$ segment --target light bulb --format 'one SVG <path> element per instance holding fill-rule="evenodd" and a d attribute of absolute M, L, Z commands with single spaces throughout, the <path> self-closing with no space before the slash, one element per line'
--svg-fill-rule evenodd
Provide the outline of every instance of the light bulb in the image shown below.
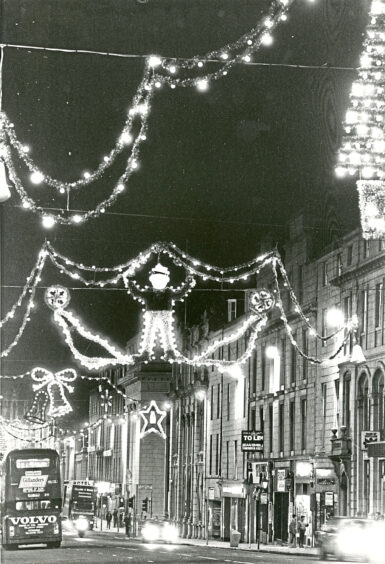
<path fill-rule="evenodd" d="M 245 62 L 249 62 L 251 61 L 251 57 L 249 55 L 245 55 L 243 58 L 243 59 Z"/>
<path fill-rule="evenodd" d="M 83 220 L 83 216 L 79 214 L 76 214 L 71 217 L 73 218 L 71 218 L 74 223 L 81 223 Z"/>
<path fill-rule="evenodd" d="M 209 86 L 208 80 L 204 79 L 203 79 L 196 81 L 196 85 L 198 90 L 204 92 L 202 91 L 207 91 Z"/>
<path fill-rule="evenodd" d="M 91 174 L 87 171 L 83 173 L 83 175 L 85 179 L 89 179 L 91 175 Z"/>
<path fill-rule="evenodd" d="M 266 46 L 270 46 L 273 42 L 273 38 L 271 34 L 267 33 L 265 33 L 262 38 L 261 41 L 262 44 Z"/>
<path fill-rule="evenodd" d="M 159 56 L 155 55 L 151 55 L 148 59 L 148 64 L 153 68 L 157 67 L 158 66 L 162 63 L 162 59 Z"/>
<path fill-rule="evenodd" d="M 37 185 L 41 183 L 44 179 L 44 177 L 42 173 L 38 171 L 34 171 L 30 176 L 30 179 L 32 183 Z"/>
<path fill-rule="evenodd" d="M 42 217 L 42 223 L 43 227 L 48 228 L 52 228 L 55 224 L 55 219 L 53 216 L 49 215 Z"/>

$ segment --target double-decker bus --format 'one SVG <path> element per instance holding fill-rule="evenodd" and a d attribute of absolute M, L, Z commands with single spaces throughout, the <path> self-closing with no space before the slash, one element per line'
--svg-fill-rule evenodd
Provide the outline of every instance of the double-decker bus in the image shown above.
<path fill-rule="evenodd" d="M 71 480 L 64 484 L 63 503 L 63 516 L 74 521 L 82 516 L 87 519 L 91 530 L 94 528 L 94 524 L 97 498 L 97 489 L 92 480 Z"/>
<path fill-rule="evenodd" d="M 22 449 L 9 452 L 3 463 L 3 485 L 4 483 L 2 510 L 2 543 L 5 550 L 19 547 L 19 545 L 44 544 L 52 548 L 60 547 L 62 538 L 61 515 L 61 505 L 62 507 L 60 476 L 60 464 L 58 452 L 51 449 Z"/>

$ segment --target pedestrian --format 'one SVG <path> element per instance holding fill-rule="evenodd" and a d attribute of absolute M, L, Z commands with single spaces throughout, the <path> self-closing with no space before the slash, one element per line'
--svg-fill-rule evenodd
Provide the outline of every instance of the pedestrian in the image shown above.
<path fill-rule="evenodd" d="M 118 512 L 116 508 L 115 508 L 113 512 L 113 527 L 115 527 L 116 528 L 118 524 Z"/>
<path fill-rule="evenodd" d="M 110 511 L 108 511 L 106 515 L 107 527 L 109 530 L 111 527 L 111 525 L 112 515 Z"/>
<path fill-rule="evenodd" d="M 130 537 L 131 531 L 131 514 L 129 513 L 128 512 L 125 516 L 124 521 L 126 536 L 129 537 Z"/>
<path fill-rule="evenodd" d="M 289 525 L 289 540 L 290 546 L 296 547 L 296 543 L 297 523 L 296 517 L 293 513 L 292 519 Z"/>
<path fill-rule="evenodd" d="M 304 548 L 305 534 L 308 524 L 305 523 L 305 517 L 306 516 L 302 515 L 299 522 L 298 522 L 299 542 L 299 546 L 300 548 Z"/>

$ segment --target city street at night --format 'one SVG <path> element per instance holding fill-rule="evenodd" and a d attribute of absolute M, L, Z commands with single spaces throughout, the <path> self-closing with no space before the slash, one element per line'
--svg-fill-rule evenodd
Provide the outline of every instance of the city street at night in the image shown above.
<path fill-rule="evenodd" d="M 327 560 L 385 562 L 385 0 L 0 0 L 0 564 L 169 563 L 299 564 Z"/>
<path fill-rule="evenodd" d="M 308 555 L 269 553 L 236 549 L 186 545 L 182 544 L 169 545 L 157 544 L 144 544 L 134 540 L 128 540 L 121 534 L 98 532 L 91 533 L 85 538 L 78 538 L 74 533 L 65 534 L 61 549 L 50 549 L 42 548 L 19 550 L 15 552 L 2 552 L 2 564 L 50 564 L 54 562 L 58 564 L 72 562 L 77 564 L 84 563 L 112 564 L 125 562 L 140 563 L 153 563 L 157 562 L 170 563 L 190 562 L 191 564 L 215 562 L 241 564 L 267 563 L 298 564 L 315 561 L 315 559 Z"/>

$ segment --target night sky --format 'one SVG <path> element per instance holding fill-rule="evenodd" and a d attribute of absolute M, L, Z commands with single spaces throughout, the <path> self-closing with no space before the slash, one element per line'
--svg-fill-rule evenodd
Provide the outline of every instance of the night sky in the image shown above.
<path fill-rule="evenodd" d="M 258 255 L 261 238 L 271 232 L 272 241 L 284 244 L 289 219 L 301 210 L 306 211 L 306 224 L 321 248 L 358 225 L 358 207 L 354 180 L 335 180 L 334 167 L 351 85 L 356 72 L 329 67 L 355 67 L 358 63 L 370 0 L 296 0 L 287 21 L 274 31 L 274 44 L 254 55 L 254 62 L 274 63 L 278 66 L 239 65 L 227 77 L 211 84 L 208 92 L 202 93 L 193 88 L 157 91 L 153 100 L 147 141 L 141 147 L 140 170 L 133 175 L 125 192 L 105 215 L 80 226 L 42 229 L 40 217 L 22 209 L 16 193 L 1 208 L 2 317 L 16 299 L 45 239 L 49 238 L 57 250 L 80 262 L 105 266 L 124 262 L 157 240 L 169 240 L 201 259 L 223 266 L 238 263 Z M 31 154 L 42 170 L 67 182 L 78 178 L 86 170 L 92 170 L 115 143 L 143 71 L 144 58 L 122 59 L 104 56 L 57 53 L 6 48 L 3 71 L 3 108 L 14 125 L 19 140 L 31 146 Z M 190 56 L 216 48 L 235 40 L 257 23 L 270 2 L 262 0 L 3 0 L 1 4 L 1 43 L 132 53 L 136 55 Z M 18 345 L 2 364 L 2 374 L 19 374 L 40 365 L 56 370 L 76 365 L 52 322 L 40 288 L 37 294 L 37 310 Z M 89 327 L 113 337 L 122 346 L 138 329 L 138 309 L 124 291 L 88 290 L 73 290 L 71 305 Z M 102 194 L 106 194 L 119 173 L 119 163 L 103 181 L 82 190 L 70 201 L 74 210 L 94 207 Z M 26 179 L 25 185 L 47 207 L 65 206 L 50 188 L 32 186 Z M 42 287 L 57 282 L 73 288 L 73 282 L 50 267 L 44 272 Z M 14 328 L 3 331 L 3 345 L 12 338 Z M 320 66 L 314 69 L 279 66 L 280 64 Z"/>

